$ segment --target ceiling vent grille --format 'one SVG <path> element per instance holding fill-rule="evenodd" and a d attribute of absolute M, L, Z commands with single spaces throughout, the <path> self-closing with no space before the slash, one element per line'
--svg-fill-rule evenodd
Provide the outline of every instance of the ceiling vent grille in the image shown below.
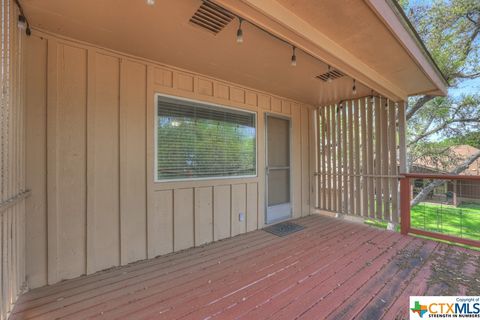
<path fill-rule="evenodd" d="M 217 34 L 236 17 L 232 13 L 225 9 L 209 1 L 203 1 L 201 5 L 190 19 L 190 22 L 212 33 Z"/>
<path fill-rule="evenodd" d="M 328 79 L 334 80 L 340 78 L 344 76 L 344 74 L 339 71 L 335 70 L 331 70 L 323 74 L 316 76 L 316 78 L 326 82 L 328 81 Z"/>

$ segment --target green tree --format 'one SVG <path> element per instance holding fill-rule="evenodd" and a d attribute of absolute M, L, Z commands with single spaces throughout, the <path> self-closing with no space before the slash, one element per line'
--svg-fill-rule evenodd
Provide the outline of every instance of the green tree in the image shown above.
<path fill-rule="evenodd" d="M 458 87 L 466 81 L 480 78 L 480 0 L 442 0 L 426 1 L 398 0 L 442 72 L 452 88 Z M 438 158 L 444 158 L 452 144 L 469 144 L 474 146 L 480 143 L 474 139 L 479 137 L 480 125 L 480 96 L 477 92 L 469 95 L 440 97 L 429 95 L 420 96 L 409 99 L 406 115 L 408 128 L 407 137 L 407 144 L 409 151 L 409 165 L 421 157 Z"/>

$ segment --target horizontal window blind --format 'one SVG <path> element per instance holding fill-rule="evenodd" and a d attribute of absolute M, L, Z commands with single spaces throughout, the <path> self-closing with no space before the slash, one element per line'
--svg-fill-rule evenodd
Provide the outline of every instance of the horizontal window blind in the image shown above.
<path fill-rule="evenodd" d="M 167 180 L 220 177 L 256 176 L 256 122 L 254 113 L 240 111 L 188 101 L 159 96 L 157 107 L 157 180 Z"/>

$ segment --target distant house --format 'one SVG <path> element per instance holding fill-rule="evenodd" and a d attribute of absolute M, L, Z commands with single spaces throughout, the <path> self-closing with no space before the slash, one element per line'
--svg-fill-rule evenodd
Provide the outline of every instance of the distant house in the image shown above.
<path fill-rule="evenodd" d="M 438 159 L 425 158 L 416 160 L 412 167 L 412 172 L 417 173 L 449 173 L 460 163 L 480 150 L 476 148 L 468 145 L 459 145 L 451 147 L 449 151 L 445 156 Z M 447 202 L 458 205 L 464 202 L 473 202 L 480 203 L 480 182 L 476 181 L 471 181 L 460 180 L 456 181 L 449 181 L 434 190 L 427 200 L 437 202 Z M 480 158 L 475 161 L 459 175 L 480 175 Z M 414 193 L 428 182 L 424 180 L 418 180 L 415 182 Z"/>

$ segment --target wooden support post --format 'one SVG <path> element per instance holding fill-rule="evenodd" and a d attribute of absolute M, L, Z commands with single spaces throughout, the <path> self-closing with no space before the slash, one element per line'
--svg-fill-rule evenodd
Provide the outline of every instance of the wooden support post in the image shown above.
<path fill-rule="evenodd" d="M 407 176 L 400 179 L 400 198 L 401 226 L 401 233 L 405 235 L 409 233 L 411 220 L 410 217 L 410 180 Z"/>
<path fill-rule="evenodd" d="M 398 125 L 399 147 L 399 157 L 400 173 L 408 173 L 407 161 L 406 134 L 406 115 L 405 111 L 407 106 L 405 101 L 400 101 L 398 104 Z"/>

